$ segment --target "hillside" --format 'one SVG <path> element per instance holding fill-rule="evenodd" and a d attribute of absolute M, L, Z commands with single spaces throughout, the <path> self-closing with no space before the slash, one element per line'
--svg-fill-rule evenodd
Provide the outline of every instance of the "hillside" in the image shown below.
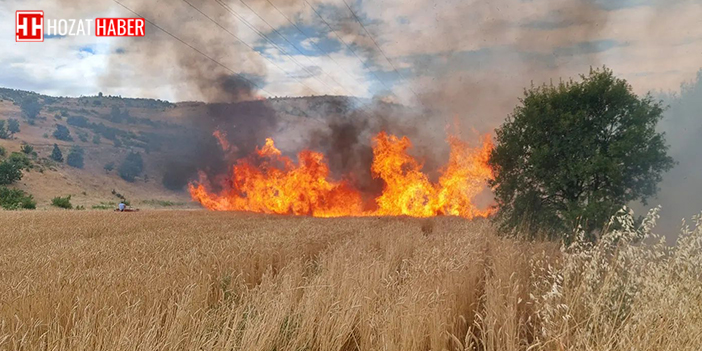
<path fill-rule="evenodd" d="M 19 151 L 23 144 L 31 145 L 36 152 L 31 169 L 25 171 L 22 180 L 12 185 L 33 195 L 39 208 L 47 208 L 53 197 L 71 195 L 73 204 L 89 208 L 102 205 L 111 206 L 119 200 L 112 191 L 124 195 L 134 205 L 141 208 L 162 207 L 200 208 L 192 202 L 183 185 L 195 177 L 199 169 L 222 171 L 221 155 L 217 155 L 216 163 L 209 159 L 220 148 L 212 134 L 215 129 L 225 131 L 234 146 L 239 142 L 242 155 L 263 141 L 265 137 L 275 135 L 280 148 L 294 150 L 307 146 L 310 130 L 327 125 L 329 120 L 346 120 L 354 115 L 352 106 L 364 103 L 356 99 L 332 96 L 296 98 L 279 98 L 230 104 L 208 104 L 200 102 L 171 103 L 159 100 L 125 98 L 112 96 L 68 97 L 51 97 L 30 92 L 0 88 L 0 120 L 17 119 L 20 123 L 20 132 L 7 139 L 0 139 L 0 146 L 5 148 L 8 154 Z M 141 154 L 145 170 L 130 183 L 119 176 L 117 169 L 128 154 L 134 152 Z M 73 145 L 84 149 L 84 167 L 80 169 L 50 159 L 54 144 L 59 145 L 65 159 Z M 54 134 L 58 125 L 65 126 L 70 133 L 70 140 L 59 140 Z M 380 102 L 375 108 L 386 109 L 400 109 L 401 107 Z M 105 171 L 106 164 L 114 164 L 114 170 Z M 32 108 L 39 111 L 31 118 Z"/>

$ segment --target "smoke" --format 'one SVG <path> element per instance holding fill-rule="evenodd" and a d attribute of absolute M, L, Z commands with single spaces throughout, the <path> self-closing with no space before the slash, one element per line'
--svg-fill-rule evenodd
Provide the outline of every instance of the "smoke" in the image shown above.
<path fill-rule="evenodd" d="M 700 70 L 694 81 L 683 84 L 679 94 L 670 93 L 662 94 L 663 102 L 669 106 L 664 115 L 663 119 L 659 124 L 659 130 L 666 133 L 666 139 L 670 145 L 669 153 L 678 163 L 673 169 L 664 176 L 657 198 L 649 200 L 650 205 L 662 205 L 661 216 L 657 230 L 672 239 L 679 231 L 682 217 L 689 221 L 694 215 L 699 214 L 702 207 L 702 155 L 699 151 L 700 134 L 702 136 L 702 70 Z"/>
<path fill-rule="evenodd" d="M 228 103 L 250 100 L 258 97 L 257 91 L 266 84 L 267 69 L 262 57 L 233 36 L 239 37 L 237 20 L 216 2 L 201 0 L 186 1 L 124 2 L 125 6 L 182 40 L 182 43 L 148 22 L 145 37 L 120 39 L 115 42 L 115 54 L 109 56 L 108 70 L 101 78 L 101 85 L 108 91 L 128 84 L 145 87 L 168 86 L 177 100 L 196 100 L 214 103 Z"/>

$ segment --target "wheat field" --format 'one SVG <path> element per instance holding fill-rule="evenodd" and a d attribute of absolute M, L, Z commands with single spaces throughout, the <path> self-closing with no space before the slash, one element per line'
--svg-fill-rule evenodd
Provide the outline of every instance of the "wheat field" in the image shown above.
<path fill-rule="evenodd" d="M 0 350 L 695 350 L 702 350 L 702 228 L 699 221 L 682 233 L 677 246 L 668 247 L 651 234 L 655 212 L 642 227 L 634 227 L 631 214 L 620 214 L 621 225 L 594 246 L 581 241 L 563 249 L 554 243 L 536 243 L 497 236 L 489 222 L 447 218 L 352 218 L 324 219 L 194 211 L 158 211 L 134 213 L 83 211 L 41 211 L 33 212 L 0 212 Z"/>

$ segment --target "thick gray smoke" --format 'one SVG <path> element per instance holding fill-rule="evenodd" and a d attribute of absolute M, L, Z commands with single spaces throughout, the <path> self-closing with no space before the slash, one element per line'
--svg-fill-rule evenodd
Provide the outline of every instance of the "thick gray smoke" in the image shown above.
<path fill-rule="evenodd" d="M 659 130 L 666 132 L 666 138 L 670 146 L 669 154 L 679 163 L 672 170 L 665 175 L 657 198 L 649 200 L 649 204 L 662 206 L 659 230 L 670 237 L 674 237 L 679 231 L 681 224 L 681 219 L 686 218 L 689 224 L 692 216 L 699 214 L 702 209 L 702 154 L 699 150 L 702 133 L 702 70 L 700 70 L 695 80 L 682 85 L 680 93 L 662 95 L 663 102 L 669 106 L 665 113 L 664 118 L 659 125 Z"/>

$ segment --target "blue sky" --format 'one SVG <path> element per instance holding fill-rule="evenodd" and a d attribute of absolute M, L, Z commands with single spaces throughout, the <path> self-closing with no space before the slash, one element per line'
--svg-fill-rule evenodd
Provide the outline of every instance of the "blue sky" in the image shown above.
<path fill-rule="evenodd" d="M 201 0 L 190 2 L 216 21 L 216 25 L 181 1 L 147 1 L 125 0 L 125 4 L 230 69 L 223 69 L 149 25 L 146 39 L 79 37 L 52 37 L 41 43 L 15 43 L 12 36 L 4 36 L 0 56 L 4 69 L 0 74 L 0 85 L 51 94 L 75 96 L 98 93 L 152 97 L 173 100 L 198 100 L 208 98 L 201 87 L 193 89 L 190 82 L 194 76 L 215 81 L 218 76 L 235 72 L 263 78 L 260 95 L 294 96 L 314 94 L 337 94 L 370 97 L 379 96 L 409 105 L 418 104 L 417 97 L 430 96 L 439 104 L 452 103 L 463 93 L 477 97 L 485 95 L 474 85 L 484 85 L 486 90 L 516 98 L 521 89 L 531 83 L 573 77 L 588 70 L 590 66 L 608 65 L 631 82 L 637 92 L 643 93 L 650 90 L 675 90 L 681 82 L 692 79 L 702 64 L 702 25 L 702 5 L 701 1 L 605 0 L 446 1 L 410 0 L 347 1 L 365 27 L 359 25 L 342 0 L 283 1 L 271 0 L 277 10 L 264 0 L 234 1 L 226 2 L 236 16 L 214 2 Z M 28 1 L 9 0 L 0 4 L 0 18 L 8 34 L 14 24 L 14 11 L 21 9 L 44 9 L 46 18 L 93 18 L 101 16 L 134 16 L 113 2 L 32 0 Z M 183 63 L 202 66 L 184 72 Z M 221 29 L 218 24 L 233 32 L 243 43 Z M 502 101 L 500 97 L 489 95 L 488 99 Z M 256 29 L 249 28 L 240 18 Z"/>

